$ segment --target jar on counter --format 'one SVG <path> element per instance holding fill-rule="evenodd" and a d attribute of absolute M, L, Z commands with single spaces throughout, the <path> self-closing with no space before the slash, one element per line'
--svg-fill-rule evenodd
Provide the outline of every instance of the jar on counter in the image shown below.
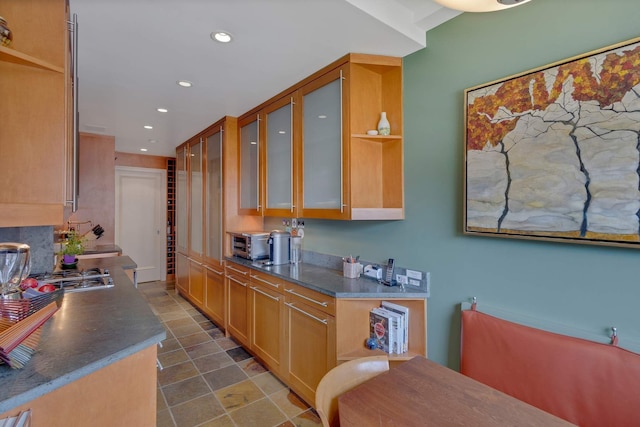
<path fill-rule="evenodd" d="M 0 45 L 7 47 L 12 43 L 13 37 L 11 30 L 10 30 L 6 21 L 3 17 L 0 16 Z"/>

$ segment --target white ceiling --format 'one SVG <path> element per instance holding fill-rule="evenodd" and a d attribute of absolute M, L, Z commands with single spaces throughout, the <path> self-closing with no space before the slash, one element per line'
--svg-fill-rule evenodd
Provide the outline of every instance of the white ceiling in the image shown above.
<path fill-rule="evenodd" d="M 79 16 L 79 103 L 80 131 L 116 136 L 116 151 L 165 156 L 175 156 L 175 147 L 225 115 L 238 116 L 349 52 L 379 54 L 403 57 L 426 46 L 425 32 L 460 13 L 440 6 L 431 0 L 70 0 L 71 11 Z M 211 40 L 210 32 L 224 30 L 235 36 L 233 42 L 224 45 Z M 179 80 L 190 80 L 194 85 L 190 88 L 181 88 L 175 83 Z M 157 107 L 168 108 L 168 113 L 156 112 Z M 144 130 L 143 125 L 153 125 L 153 130 Z"/>

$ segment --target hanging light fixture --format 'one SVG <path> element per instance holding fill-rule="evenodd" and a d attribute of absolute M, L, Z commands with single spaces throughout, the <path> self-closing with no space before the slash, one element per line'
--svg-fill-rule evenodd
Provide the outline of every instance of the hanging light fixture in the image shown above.
<path fill-rule="evenodd" d="M 448 8 L 468 12 L 487 12 L 496 11 L 513 7 L 526 3 L 531 0 L 436 0 L 434 1 Z"/>

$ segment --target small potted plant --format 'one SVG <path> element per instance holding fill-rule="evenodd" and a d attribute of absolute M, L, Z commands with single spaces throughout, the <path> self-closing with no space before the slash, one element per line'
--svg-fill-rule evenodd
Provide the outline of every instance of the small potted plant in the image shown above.
<path fill-rule="evenodd" d="M 67 240 L 64 244 L 62 248 L 61 254 L 63 255 L 63 264 L 71 265 L 77 263 L 77 257 L 75 256 L 82 254 L 84 251 L 83 238 L 74 231 L 70 231 L 68 235 Z"/>

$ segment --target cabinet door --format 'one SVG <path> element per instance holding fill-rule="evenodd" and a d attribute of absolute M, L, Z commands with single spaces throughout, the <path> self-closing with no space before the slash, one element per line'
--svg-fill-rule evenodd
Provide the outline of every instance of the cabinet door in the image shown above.
<path fill-rule="evenodd" d="M 235 263 L 226 268 L 227 300 L 227 332 L 248 348 L 250 346 L 249 335 L 249 296 L 248 292 L 249 288 L 249 279 L 247 269 L 239 268 Z"/>
<path fill-rule="evenodd" d="M 205 266 L 205 270 L 206 274 L 205 279 L 205 292 L 204 311 L 218 326 L 224 328 L 225 308 L 225 301 L 224 270 L 219 266 Z"/>
<path fill-rule="evenodd" d="M 202 165 L 202 139 L 198 139 L 189 145 L 189 154 L 188 158 L 189 178 L 189 254 L 190 256 L 201 258 L 203 251 L 203 242 L 204 238 L 203 227 L 203 186 L 204 188 Z"/>
<path fill-rule="evenodd" d="M 203 265 L 199 262 L 190 259 L 189 268 L 189 295 L 192 302 L 202 309 L 204 304 L 204 278 Z"/>
<path fill-rule="evenodd" d="M 67 15 L 64 0 L 40 1 L 22 1 L 0 0 L 0 13 L 8 22 L 15 36 L 11 48 L 4 48 L 0 56 L 0 155 L 3 167 L 0 177 L 0 227 L 59 225 L 64 222 L 63 213 L 66 195 L 66 150 L 68 134 L 64 126 L 67 122 L 66 95 L 69 72 L 65 68 L 65 57 L 69 51 L 68 46 Z"/>
<path fill-rule="evenodd" d="M 176 286 L 178 291 L 184 296 L 188 296 L 189 292 L 189 259 L 185 255 L 178 253 L 176 256 Z"/>
<path fill-rule="evenodd" d="M 264 151 L 264 175 L 263 179 L 265 191 L 264 199 L 266 204 L 264 212 L 264 216 L 296 216 L 294 209 L 295 182 L 294 178 L 293 121 L 293 96 L 287 96 L 265 108 L 263 112 L 264 122 L 263 128 L 264 132 Z"/>
<path fill-rule="evenodd" d="M 255 284 L 252 282 L 250 288 L 251 330 L 252 330 L 250 347 L 255 353 L 260 358 L 265 362 L 270 370 L 275 373 L 280 374 L 282 370 L 281 365 L 285 353 L 284 348 L 284 296 L 264 286 Z"/>
<path fill-rule="evenodd" d="M 188 250 L 187 206 L 188 194 L 187 160 L 187 147 L 185 145 L 178 148 L 176 152 L 176 239 L 176 250 L 180 253 L 186 254 Z"/>
<path fill-rule="evenodd" d="M 348 202 L 349 198 L 348 183 L 348 147 L 344 123 L 348 123 L 348 112 L 343 96 L 343 82 L 347 68 L 333 71 L 313 81 L 301 89 L 300 104 L 302 120 L 302 139 L 301 143 L 302 163 L 302 201 L 300 216 L 307 218 L 349 219 Z"/>
<path fill-rule="evenodd" d="M 257 115 L 252 115 L 248 118 L 244 119 L 239 122 L 240 131 L 239 180 L 239 213 L 249 215 L 261 215 L 260 186 L 260 166 L 259 162 L 260 152 L 259 127 L 259 119 Z"/>
<path fill-rule="evenodd" d="M 319 382 L 326 372 L 335 366 L 335 322 L 334 317 L 300 302 L 291 300 L 287 297 L 285 312 L 285 332 L 289 357 L 286 374 L 290 387 L 311 405 L 315 405 L 315 391 Z"/>
<path fill-rule="evenodd" d="M 206 166 L 205 170 L 206 176 L 205 211 L 206 230 L 205 247 L 205 255 L 207 259 L 222 261 L 223 251 L 223 181 L 222 158 L 222 128 L 205 139 Z"/>

